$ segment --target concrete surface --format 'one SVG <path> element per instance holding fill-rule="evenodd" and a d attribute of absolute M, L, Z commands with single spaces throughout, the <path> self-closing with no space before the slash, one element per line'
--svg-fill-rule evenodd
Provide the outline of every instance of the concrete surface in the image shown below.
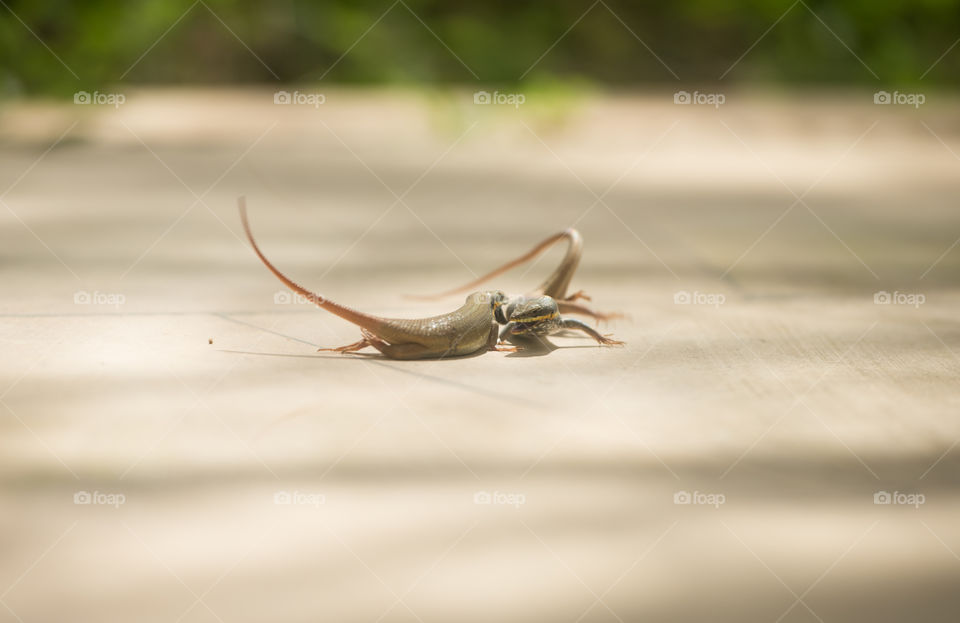
<path fill-rule="evenodd" d="M 722 109 L 673 105 L 671 94 L 579 98 L 511 107 L 476 107 L 470 95 L 332 90 L 321 107 L 273 105 L 273 91 L 132 92 L 119 110 L 35 102 L 10 104 L 0 114 L 2 320 L 0 482 L 0 621 L 767 621 L 953 621 L 960 606 L 960 467 L 958 273 L 960 139 L 955 98 L 931 95 L 923 109 L 873 105 L 870 93 L 843 96 L 730 94 Z M 243 243 L 234 204 L 246 194 L 263 251 L 292 276 L 334 299 L 380 314 L 418 316 L 449 310 L 461 302 L 412 303 L 401 294 L 432 292 L 466 281 L 565 226 L 576 225 L 586 238 L 586 255 L 573 285 L 592 294 L 595 306 L 631 315 L 607 327 L 628 346 L 603 350 L 578 337 L 557 337 L 554 351 L 418 362 L 321 355 L 315 349 L 357 340 L 356 327 L 289 298 Z M 494 284 L 517 293 L 537 284 L 559 257 L 559 250 Z M 874 504 L 877 492 L 896 493 L 891 504 Z"/>

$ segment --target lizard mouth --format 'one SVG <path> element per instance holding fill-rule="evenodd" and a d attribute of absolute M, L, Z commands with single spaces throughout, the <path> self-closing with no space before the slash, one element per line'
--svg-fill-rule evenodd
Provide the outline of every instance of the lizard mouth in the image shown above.
<path fill-rule="evenodd" d="M 511 335 L 545 335 L 549 333 L 551 325 L 539 317 L 527 321 L 519 320 L 512 320 L 513 324 L 510 331 Z"/>
<path fill-rule="evenodd" d="M 559 316 L 559 312 L 551 312 L 534 316 L 521 317 L 519 318 L 515 316 L 509 319 L 515 323 L 510 332 L 515 335 L 533 333 L 537 331 L 537 327 L 541 325 L 544 327 Z"/>

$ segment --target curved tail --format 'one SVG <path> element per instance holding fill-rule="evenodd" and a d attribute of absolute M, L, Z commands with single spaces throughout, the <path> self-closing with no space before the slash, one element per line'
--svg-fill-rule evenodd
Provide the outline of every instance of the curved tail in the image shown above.
<path fill-rule="evenodd" d="M 294 292 L 311 301 L 320 307 L 348 321 L 375 332 L 381 323 L 381 319 L 371 316 L 336 303 L 303 287 L 286 276 L 269 261 L 260 250 L 254 238 L 248 221 L 246 208 L 245 197 L 239 197 L 238 204 L 241 220 L 247 237 L 255 253 L 266 267 L 285 285 Z"/>
<path fill-rule="evenodd" d="M 569 228 L 545 239 L 527 253 L 464 285 L 442 293 L 431 295 L 406 295 L 410 298 L 420 300 L 434 300 L 474 290 L 480 285 L 496 277 L 521 264 L 529 261 L 540 255 L 547 249 L 560 240 L 567 239 L 569 243 L 568 250 L 560 265 L 545 281 L 539 289 L 544 294 L 557 299 L 564 298 L 570 282 L 579 262 L 582 251 L 582 237 L 576 229 Z"/>

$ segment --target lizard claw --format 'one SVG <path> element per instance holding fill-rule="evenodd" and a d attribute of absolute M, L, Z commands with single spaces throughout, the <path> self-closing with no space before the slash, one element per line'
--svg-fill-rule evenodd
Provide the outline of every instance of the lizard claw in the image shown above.
<path fill-rule="evenodd" d="M 612 334 L 605 334 L 596 339 L 600 345 L 609 345 L 622 346 L 626 343 L 612 338 Z"/>
<path fill-rule="evenodd" d="M 494 346 L 493 350 L 497 352 L 514 353 L 524 349 L 522 347 L 500 343 L 499 343 Z"/>
<path fill-rule="evenodd" d="M 355 343 L 333 348 L 318 348 L 317 352 L 338 352 L 342 354 L 345 354 L 358 351 L 371 344 L 370 342 L 365 338 Z"/>

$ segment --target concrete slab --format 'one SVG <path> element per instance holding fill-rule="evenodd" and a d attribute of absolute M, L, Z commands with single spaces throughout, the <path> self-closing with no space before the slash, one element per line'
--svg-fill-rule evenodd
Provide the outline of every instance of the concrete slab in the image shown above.
<path fill-rule="evenodd" d="M 920 110 L 873 106 L 870 93 L 839 98 L 732 95 L 721 109 L 675 106 L 669 94 L 593 97 L 499 109 L 475 107 L 469 94 L 331 91 L 320 108 L 273 105 L 272 91 L 131 92 L 120 110 L 16 104 L 0 116 L 2 321 L 0 473 L 0 621 L 615 620 L 948 621 L 960 606 L 960 503 L 957 376 L 960 371 L 956 101 L 933 101 Z M 379 314 L 419 316 L 453 309 L 461 300 L 415 303 L 402 294 L 433 292 L 470 279 L 574 223 L 586 238 L 586 254 L 573 286 L 587 290 L 598 308 L 631 315 L 608 327 L 627 347 L 604 350 L 576 337 L 557 337 L 554 351 L 414 363 L 318 354 L 316 348 L 357 340 L 357 328 L 289 297 L 243 243 L 234 204 L 245 194 L 262 248 L 288 274 L 334 299 Z M 560 256 L 557 250 L 495 284 L 517 293 L 538 284 Z"/>

